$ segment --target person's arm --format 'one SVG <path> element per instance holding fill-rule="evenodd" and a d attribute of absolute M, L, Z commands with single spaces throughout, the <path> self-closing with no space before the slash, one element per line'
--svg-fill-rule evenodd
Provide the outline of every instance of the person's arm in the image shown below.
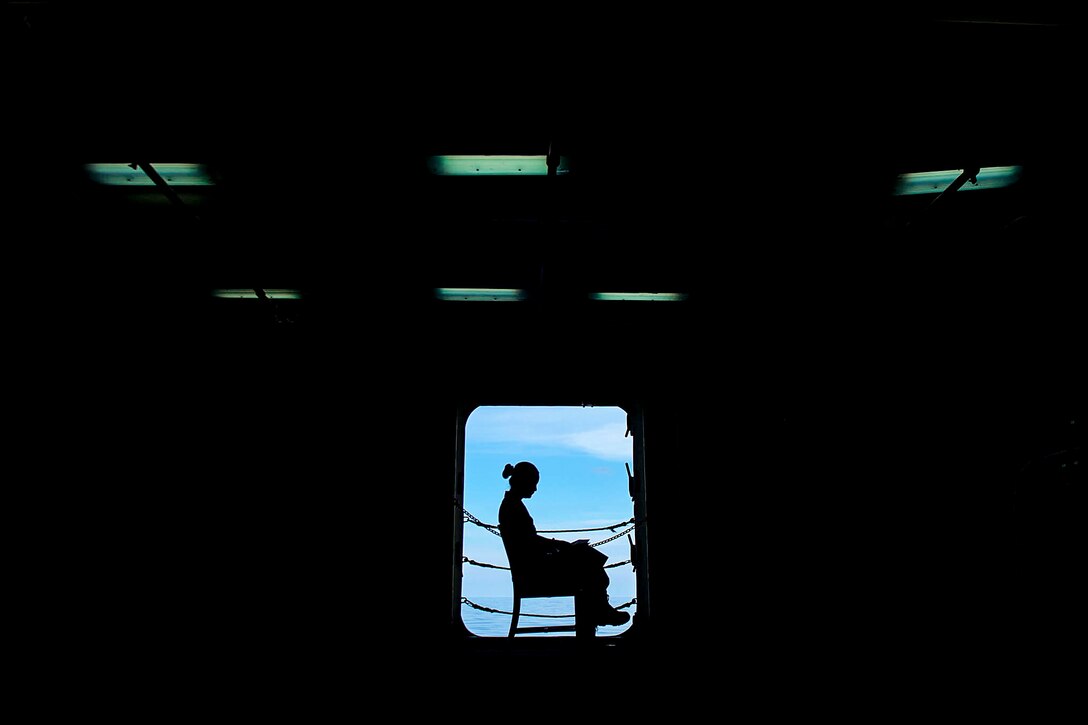
<path fill-rule="evenodd" d="M 544 553 L 558 553 L 568 549 L 575 545 L 567 541 L 547 538 L 537 535 L 538 545 Z"/>

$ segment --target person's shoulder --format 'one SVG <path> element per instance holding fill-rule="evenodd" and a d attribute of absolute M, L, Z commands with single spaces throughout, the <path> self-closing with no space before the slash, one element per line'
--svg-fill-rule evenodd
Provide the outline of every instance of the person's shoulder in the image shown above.
<path fill-rule="evenodd" d="M 504 496 L 499 508 L 500 514 L 503 512 L 524 511 L 525 507 L 519 499 L 509 496 Z"/>

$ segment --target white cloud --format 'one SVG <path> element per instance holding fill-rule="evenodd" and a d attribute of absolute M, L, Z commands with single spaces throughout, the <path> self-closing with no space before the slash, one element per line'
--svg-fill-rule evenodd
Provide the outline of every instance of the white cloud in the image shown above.
<path fill-rule="evenodd" d="M 545 407 L 486 407 L 475 410 L 467 421 L 467 437 L 477 443 L 508 444 L 563 449 L 612 461 L 625 461 L 631 458 L 631 438 L 623 436 L 627 429 L 625 412 L 617 408 Z"/>
<path fill-rule="evenodd" d="M 623 437 L 626 430 L 626 423 L 607 425 L 593 430 L 571 433 L 561 437 L 563 442 L 570 447 L 595 456 L 609 460 L 620 461 L 628 461 L 631 456 L 631 439 Z"/>

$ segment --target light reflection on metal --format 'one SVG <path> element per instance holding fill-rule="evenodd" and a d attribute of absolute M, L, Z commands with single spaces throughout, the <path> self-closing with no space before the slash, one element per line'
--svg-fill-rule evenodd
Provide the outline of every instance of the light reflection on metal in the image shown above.
<path fill-rule="evenodd" d="M 439 288 L 435 290 L 436 298 L 443 301 L 496 302 L 522 301 L 526 299 L 526 291 L 519 289 L 480 288 Z"/>
<path fill-rule="evenodd" d="M 95 163 L 86 165 L 85 168 L 91 179 L 98 184 L 110 186 L 155 186 L 154 181 L 143 170 L 124 163 Z M 188 163 L 156 163 L 152 162 L 152 166 L 170 186 L 213 186 L 214 182 L 204 165 Z"/>
<path fill-rule="evenodd" d="M 428 170 L 434 175 L 443 176 L 544 176 L 548 175 L 547 156 L 497 155 L 446 155 L 429 157 L 427 163 Z M 557 175 L 565 175 L 569 171 L 566 157 L 560 157 L 560 163 L 556 171 Z"/>
<path fill-rule="evenodd" d="M 641 292 L 596 292 L 590 294 L 590 298 L 597 301 L 628 301 L 651 302 L 677 302 L 687 300 L 687 293 Z"/>
<path fill-rule="evenodd" d="M 257 293 L 256 289 L 217 289 L 212 292 L 214 297 L 222 299 L 260 299 Z M 290 289 L 262 289 L 263 293 L 268 299 L 279 300 L 297 300 L 301 299 L 301 294 L 298 290 Z"/>
<path fill-rule="evenodd" d="M 958 178 L 962 170 L 945 170 L 902 174 L 898 178 L 898 183 L 894 194 L 900 195 L 939 194 Z M 1013 184 L 1020 178 L 1021 166 L 982 167 L 976 177 L 977 184 L 966 183 L 957 191 L 1004 188 Z"/>

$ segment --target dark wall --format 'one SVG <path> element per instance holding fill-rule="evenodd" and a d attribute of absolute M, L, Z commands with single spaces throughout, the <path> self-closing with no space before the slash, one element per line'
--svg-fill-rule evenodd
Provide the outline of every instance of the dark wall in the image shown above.
<path fill-rule="evenodd" d="M 562 63 L 528 43 L 503 62 L 484 47 L 464 53 L 442 27 L 292 8 L 267 16 L 59 9 L 53 6 L 27 25 L 6 7 L 5 46 L 21 121 L 6 134 L 4 235 L 14 310 L 53 410 L 62 410 L 72 443 L 40 442 L 68 473 L 35 507 L 49 542 L 40 570 L 58 571 L 60 592 L 87 692 L 102 698 L 94 672 L 160 699 L 188 691 L 247 693 L 266 704 L 276 691 L 357 685 L 363 665 L 382 668 L 378 681 L 438 683 L 466 661 L 494 675 L 602 664 L 623 670 L 644 688 L 665 682 L 637 671 L 682 673 L 689 685 L 719 686 L 723 673 L 749 693 L 812 692 L 844 680 L 870 692 L 897 691 L 923 678 L 1029 677 L 1025 662 L 1055 662 L 1071 623 L 1072 518 L 1081 492 L 1072 464 L 1082 440 L 1075 213 L 1069 44 L 1063 27 L 956 27 L 900 17 L 858 28 L 825 18 L 814 33 L 740 15 L 728 29 L 683 35 L 692 23 L 635 28 L 556 22 L 539 42 L 564 50 Z M 450 504 L 458 407 L 483 402 L 540 404 L 630 400 L 646 411 L 654 620 L 616 652 L 508 650 L 451 639 L 449 618 Z M 192 213 L 101 193 L 80 177 L 82 163 L 148 157 L 206 162 L 223 183 Z M 555 138 L 577 166 L 570 179 L 526 179 L 524 185 L 426 178 L 419 169 L 427 153 L 512 149 L 539 154 Z M 1024 164 L 1025 181 L 1012 192 L 969 195 L 935 211 L 887 193 L 898 171 L 972 164 Z M 444 285 L 521 286 L 535 293 L 525 305 L 440 305 L 431 290 Z M 690 300 L 675 306 L 591 306 L 584 292 L 610 287 L 685 290 Z M 212 287 L 300 287 L 302 304 L 230 306 L 207 299 Z"/>

